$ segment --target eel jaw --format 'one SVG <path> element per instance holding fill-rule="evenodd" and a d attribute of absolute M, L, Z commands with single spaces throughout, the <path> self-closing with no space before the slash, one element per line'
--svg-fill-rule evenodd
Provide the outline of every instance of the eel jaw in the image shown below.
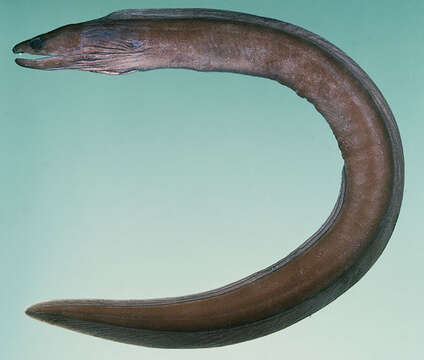
<path fill-rule="evenodd" d="M 23 67 L 35 69 L 48 70 L 57 70 L 62 69 L 71 68 L 70 64 L 68 59 L 62 56 L 48 56 L 37 59 L 29 59 L 19 58 L 15 59 L 15 63 Z"/>
<path fill-rule="evenodd" d="M 129 74 L 138 70 L 133 68 L 120 70 L 119 69 L 115 70 L 109 67 L 108 61 L 99 57 L 92 57 L 77 55 L 71 55 L 49 54 L 46 52 L 37 52 L 33 51 L 26 46 L 25 45 L 26 41 L 15 46 L 12 50 L 15 54 L 28 54 L 41 56 L 35 59 L 16 58 L 15 63 L 23 67 L 34 69 L 47 70 L 51 70 L 74 69 L 94 72 L 111 75 Z"/>
<path fill-rule="evenodd" d="M 13 47 L 12 51 L 16 54 L 27 54 L 41 56 L 38 58 L 33 59 L 17 58 L 15 59 L 15 63 L 23 67 L 35 69 L 48 70 L 53 70 L 68 69 L 72 68 L 76 61 L 80 60 L 79 56 L 70 55 L 52 54 L 42 51 L 35 51 L 31 49 L 28 45 L 28 41 L 23 41 L 25 42 L 20 43 Z"/>

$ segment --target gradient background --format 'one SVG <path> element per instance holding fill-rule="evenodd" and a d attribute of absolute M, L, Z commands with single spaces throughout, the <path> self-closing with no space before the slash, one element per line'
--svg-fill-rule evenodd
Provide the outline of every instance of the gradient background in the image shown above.
<path fill-rule="evenodd" d="M 0 4 L 1 57 L 0 110 L 0 227 L 1 255 L 0 358 L 5 359 L 267 359 L 283 358 L 309 359 L 416 359 L 422 355 L 423 286 L 422 275 L 423 244 L 420 224 L 423 220 L 422 166 L 424 97 L 423 39 L 424 1 L 395 1 L 223 1 L 33 1 L 13 0 Z M 338 193 L 342 160 L 328 125 L 310 104 L 274 81 L 232 74 L 197 73 L 185 70 L 160 70 L 117 77 L 73 71 L 45 72 L 17 67 L 11 49 L 15 43 L 65 24 L 89 20 L 122 8 L 204 7 L 236 10 L 284 20 L 314 31 L 343 49 L 365 69 L 386 97 L 398 121 L 406 155 L 406 186 L 402 212 L 389 245 L 375 266 L 357 285 L 323 310 L 283 331 L 246 343 L 208 350 L 168 350 L 141 348 L 90 337 L 37 322 L 24 315 L 24 309 L 34 302 L 64 298 L 145 298 L 180 295 L 211 289 L 241 278 L 282 258 L 312 234 L 329 215 Z"/>

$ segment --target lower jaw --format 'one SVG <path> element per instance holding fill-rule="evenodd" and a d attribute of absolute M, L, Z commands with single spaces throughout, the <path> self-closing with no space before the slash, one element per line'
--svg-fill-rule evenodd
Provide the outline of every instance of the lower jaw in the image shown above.
<path fill-rule="evenodd" d="M 49 56 L 45 57 L 32 59 L 19 58 L 15 59 L 15 63 L 23 67 L 35 69 L 46 70 L 64 69 L 69 67 L 72 62 L 67 61 L 66 57 L 60 56 Z"/>

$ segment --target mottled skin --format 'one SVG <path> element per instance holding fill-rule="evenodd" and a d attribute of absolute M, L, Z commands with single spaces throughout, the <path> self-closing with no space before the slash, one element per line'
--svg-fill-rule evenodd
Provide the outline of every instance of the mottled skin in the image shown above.
<path fill-rule="evenodd" d="M 18 64 L 26 67 L 49 70 L 60 69 L 75 69 L 114 74 L 159 68 L 185 68 L 203 71 L 228 71 L 270 78 L 290 87 L 313 104 L 328 122 L 338 142 L 345 164 L 342 187 L 335 209 L 321 229 L 290 255 L 269 267 L 237 282 L 209 292 L 184 297 L 148 300 L 72 300 L 52 301 L 35 305 L 26 311 L 31 316 L 63 327 L 122 342 L 155 347 L 200 347 L 219 346 L 252 339 L 286 327 L 320 309 L 352 286 L 372 265 L 383 250 L 392 232 L 400 209 L 403 187 L 403 157 L 399 134 L 390 109 L 379 91 L 365 73 L 339 49 L 309 31 L 279 21 L 225 11 L 197 9 L 127 10 L 85 23 L 69 25 L 20 43 L 12 50 L 51 57 L 33 60 L 17 59 Z"/>

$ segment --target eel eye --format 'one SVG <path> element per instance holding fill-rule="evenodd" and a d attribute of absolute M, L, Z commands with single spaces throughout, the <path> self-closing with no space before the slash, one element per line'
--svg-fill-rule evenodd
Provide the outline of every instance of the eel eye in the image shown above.
<path fill-rule="evenodd" d="M 30 39 L 29 46 L 34 50 L 38 50 L 42 49 L 43 44 L 44 40 L 39 37 L 38 37 L 31 40 Z"/>

